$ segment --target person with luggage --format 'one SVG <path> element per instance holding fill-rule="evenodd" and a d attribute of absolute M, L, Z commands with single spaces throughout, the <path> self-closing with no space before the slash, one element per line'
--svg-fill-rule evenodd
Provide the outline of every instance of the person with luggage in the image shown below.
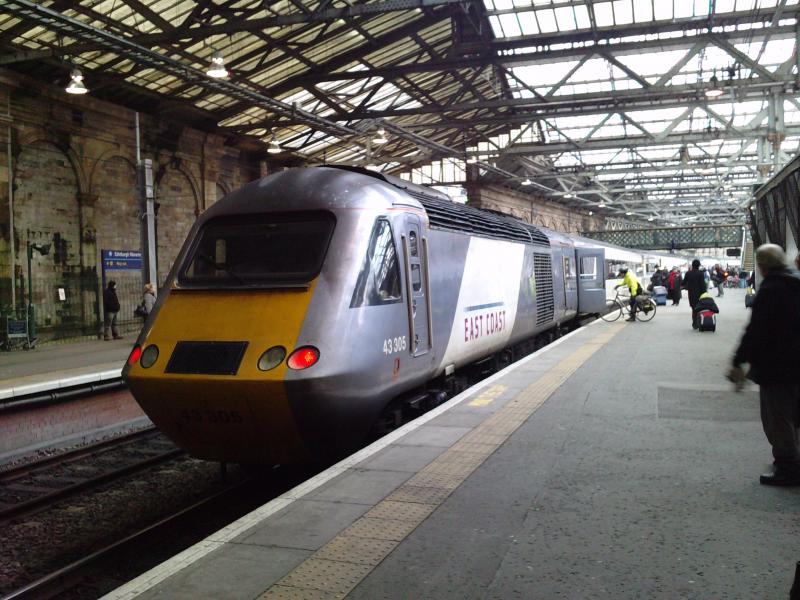
<path fill-rule="evenodd" d="M 800 347 L 800 280 L 787 267 L 785 253 L 779 245 L 765 243 L 756 250 L 756 264 L 763 278 L 753 303 L 751 317 L 734 355 L 728 377 L 740 391 L 747 377 L 759 385 L 760 404 L 763 429 L 772 448 L 774 471 L 760 476 L 760 484 L 778 486 L 800 486 L 800 444 L 797 431 L 800 426 L 800 385 L 795 370 Z M 746 376 L 742 365 L 746 363 L 751 366 Z"/>
<path fill-rule="evenodd" d="M 636 297 L 642 293 L 642 287 L 635 275 L 629 271 L 628 267 L 621 267 L 617 276 L 623 278 L 622 282 L 614 287 L 615 290 L 626 285 L 629 289 L 630 295 L 630 308 L 629 317 L 625 320 L 630 321 L 635 321 L 635 316 L 637 309 Z"/>
<path fill-rule="evenodd" d="M 692 312 L 692 327 L 696 329 L 696 323 L 694 317 L 694 309 L 701 295 L 707 291 L 706 281 L 703 273 L 700 268 L 701 262 L 696 258 L 692 263 L 692 269 L 688 271 L 682 285 L 688 292 L 689 301 Z"/>
<path fill-rule="evenodd" d="M 695 321 L 696 328 L 700 331 L 715 331 L 716 325 L 716 314 L 718 314 L 719 310 L 714 300 L 708 292 L 704 292 L 699 298 L 697 303 L 692 309 Z"/>

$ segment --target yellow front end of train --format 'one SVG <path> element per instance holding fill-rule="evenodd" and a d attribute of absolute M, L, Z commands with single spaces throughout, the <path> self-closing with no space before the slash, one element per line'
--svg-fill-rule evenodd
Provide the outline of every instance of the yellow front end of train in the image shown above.
<path fill-rule="evenodd" d="M 177 444 L 195 457 L 212 460 L 273 464 L 302 462 L 308 458 L 308 451 L 301 440 L 290 409 L 285 384 L 288 367 L 285 360 L 266 371 L 259 368 L 259 360 L 269 348 L 284 347 L 289 354 L 295 348 L 313 292 L 313 283 L 308 289 L 240 291 L 202 290 L 172 290 L 165 299 L 139 349 L 147 360 L 132 355 L 126 374 L 128 384 L 135 398 L 157 426 Z M 207 363 L 214 360 L 227 360 L 221 349 L 240 351 L 241 357 L 234 373 L 213 373 L 218 365 Z M 180 347 L 210 348 L 212 352 L 196 353 L 198 365 L 193 368 L 191 352 L 182 358 L 180 372 L 175 372 L 176 349 Z M 157 348 L 157 360 L 145 368 L 154 354 L 151 345 Z"/>

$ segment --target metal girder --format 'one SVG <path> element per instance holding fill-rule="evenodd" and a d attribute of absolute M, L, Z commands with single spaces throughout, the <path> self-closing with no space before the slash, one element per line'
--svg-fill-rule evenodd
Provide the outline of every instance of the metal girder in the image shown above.
<path fill-rule="evenodd" d="M 582 235 L 605 242 L 631 248 L 646 250 L 671 250 L 705 248 L 740 247 L 743 239 L 743 227 L 739 225 L 720 225 L 704 227 L 682 227 L 593 231 L 581 232 Z"/>
<path fill-rule="evenodd" d="M 727 141 L 741 139 L 755 139 L 766 132 L 762 128 L 733 131 L 729 130 L 721 130 L 709 132 L 672 133 L 661 139 L 652 139 L 647 136 L 628 136 L 624 138 L 600 138 L 579 142 L 572 141 L 562 142 L 552 142 L 540 144 L 519 144 L 504 151 L 508 154 L 537 155 L 553 154 L 564 152 L 583 151 L 605 149 L 614 149 L 623 147 L 672 145 L 679 145 L 692 144 L 723 139 Z M 786 135 L 793 136 L 800 135 L 800 126 L 787 126 Z"/>
<path fill-rule="evenodd" d="M 504 52 L 504 40 L 489 41 L 482 47 L 481 53 L 443 60 L 420 62 L 362 71 L 346 72 L 330 72 L 323 74 L 304 76 L 301 81 L 304 85 L 326 81 L 351 80 L 368 77 L 380 77 L 391 79 L 396 76 L 417 73 L 445 71 L 470 68 L 485 65 L 488 55 L 494 63 L 509 66 L 520 66 L 567 60 L 598 52 L 610 52 L 614 56 L 641 52 L 648 49 L 659 50 L 691 49 L 698 42 L 704 45 L 715 41 L 725 41 L 731 44 L 761 39 L 765 34 L 763 30 L 757 30 L 705 33 L 660 39 L 622 41 L 627 37 L 637 37 L 623 26 L 617 35 L 610 32 L 608 38 L 592 46 L 576 45 L 569 47 L 563 46 L 581 40 L 573 39 L 574 32 L 561 34 L 557 40 L 546 36 L 529 36 L 521 45 L 522 49 L 530 46 L 530 51 L 517 54 Z M 770 29 L 772 39 L 795 38 L 795 25 L 784 25 Z M 663 28 L 658 31 L 668 32 L 672 29 L 669 25 L 660 24 Z M 800 10 L 795 8 L 793 12 L 795 17 Z M 515 38 L 515 43 L 519 43 L 519 38 Z M 557 49 L 548 49 L 554 45 Z M 754 22 L 762 22 L 761 18 Z"/>
<path fill-rule="evenodd" d="M 621 111 L 629 112 L 659 108 L 685 107 L 689 102 L 702 102 L 711 104 L 704 95 L 704 91 L 710 84 L 698 85 L 679 85 L 656 88 L 625 90 L 550 97 L 546 100 L 534 98 L 510 98 L 469 102 L 442 106 L 423 106 L 407 109 L 372 110 L 333 114 L 327 118 L 335 120 L 394 118 L 433 115 L 441 117 L 491 108 L 495 111 L 486 116 L 461 120 L 453 117 L 406 125 L 409 129 L 422 128 L 445 129 L 487 124 L 506 123 L 513 125 L 539 119 L 596 114 Z M 756 78 L 743 81 L 736 80 L 727 84 L 728 93 L 734 93 L 738 101 L 761 100 L 766 92 L 773 89 L 781 90 L 794 83 L 794 76 L 790 74 L 778 79 L 765 80 Z M 290 120 L 272 122 L 273 125 L 287 126 L 293 124 Z M 718 103 L 728 103 L 729 99 L 722 99 Z"/>
<path fill-rule="evenodd" d="M 37 4 L 29 0 L 5 0 L 4 10 L 17 17 L 38 23 L 43 26 L 75 39 L 96 43 L 108 50 L 125 55 L 141 64 L 154 68 L 205 88 L 210 91 L 227 95 L 234 98 L 260 106 L 270 111 L 297 119 L 310 126 L 342 138 L 348 138 L 361 134 L 357 130 L 347 127 L 284 103 L 234 83 L 219 79 L 211 79 L 204 72 L 152 51 L 118 35 L 112 34 Z"/>

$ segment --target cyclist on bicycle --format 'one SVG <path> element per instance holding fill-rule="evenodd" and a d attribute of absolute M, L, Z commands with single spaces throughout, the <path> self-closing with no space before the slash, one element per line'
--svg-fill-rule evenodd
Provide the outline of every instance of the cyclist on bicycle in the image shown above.
<path fill-rule="evenodd" d="M 615 290 L 620 287 L 627 286 L 630 292 L 630 312 L 627 321 L 635 321 L 635 317 L 637 309 L 636 297 L 642 293 L 642 287 L 635 275 L 629 271 L 627 267 L 622 267 L 619 271 L 618 277 L 623 277 L 623 282 L 615 286 Z"/>

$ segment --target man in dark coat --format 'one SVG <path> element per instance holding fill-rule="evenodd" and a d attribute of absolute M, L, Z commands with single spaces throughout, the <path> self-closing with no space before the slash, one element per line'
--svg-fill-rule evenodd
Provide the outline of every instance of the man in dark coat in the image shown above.
<path fill-rule="evenodd" d="M 692 309 L 692 315 L 694 314 L 694 309 L 701 295 L 707 291 L 707 288 L 704 276 L 700 269 L 700 261 L 696 258 L 692 263 L 692 269 L 688 271 L 682 285 L 684 289 L 687 289 L 689 302 Z M 692 318 L 692 327 L 696 329 L 696 324 L 693 315 Z"/>
<path fill-rule="evenodd" d="M 759 247 L 756 253 L 756 263 L 763 277 L 759 290 L 754 299 L 751 317 L 734 356 L 728 378 L 737 384 L 737 389 L 741 389 L 745 376 L 741 364 L 749 362 L 750 370 L 747 376 L 760 386 L 761 421 L 767 438 L 772 447 L 774 462 L 774 472 L 760 476 L 760 482 L 765 485 L 800 486 L 800 445 L 798 439 L 798 428 L 800 424 L 800 381 L 797 376 L 797 358 L 800 353 L 800 280 L 786 267 L 786 257 L 779 245 L 766 244 Z"/>
<path fill-rule="evenodd" d="M 107 341 L 112 339 L 110 334 L 113 334 L 113 339 L 122 339 L 118 331 L 116 323 L 117 315 L 120 309 L 120 305 L 116 291 L 116 281 L 110 280 L 104 292 L 103 298 L 104 306 L 104 339 Z"/>

